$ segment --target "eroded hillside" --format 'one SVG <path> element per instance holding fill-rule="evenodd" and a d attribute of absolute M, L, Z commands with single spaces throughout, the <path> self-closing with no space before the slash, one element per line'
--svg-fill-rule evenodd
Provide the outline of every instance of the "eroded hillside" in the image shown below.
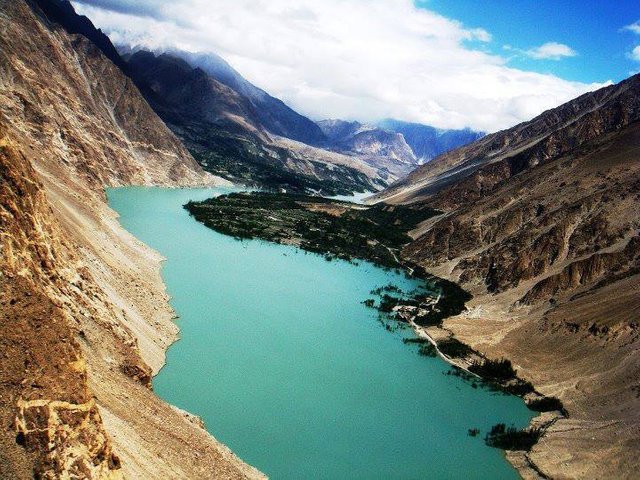
<path fill-rule="evenodd" d="M 2 478 L 178 478 L 244 478 L 261 476 L 211 437 L 195 418 L 161 401 L 151 390 L 151 377 L 163 365 L 165 349 L 175 340 L 177 332 L 159 274 L 159 256 L 124 231 L 106 204 L 103 186 L 132 185 L 182 185 L 211 184 L 218 180 L 204 173 L 180 143 L 147 104 L 131 81 L 84 36 L 69 34 L 46 20 L 41 11 L 26 1 L 4 0 L 0 2 L 0 167 L 1 270 L 0 289 L 2 351 L 3 355 L 0 412 L 2 416 L 0 474 Z"/>
<path fill-rule="evenodd" d="M 640 75 L 581 97 L 514 128 L 488 136 L 472 144 L 440 156 L 381 195 L 388 202 L 426 205 L 446 212 L 419 225 L 412 233 L 414 240 L 402 254 L 439 275 L 458 282 L 474 294 L 469 311 L 444 323 L 462 340 L 490 356 L 511 358 L 520 373 L 545 394 L 560 397 L 570 416 L 554 422 L 526 459 L 513 460 L 537 468 L 528 473 L 556 478 L 631 478 L 638 471 L 639 427 L 640 319 L 640 235 Z"/>

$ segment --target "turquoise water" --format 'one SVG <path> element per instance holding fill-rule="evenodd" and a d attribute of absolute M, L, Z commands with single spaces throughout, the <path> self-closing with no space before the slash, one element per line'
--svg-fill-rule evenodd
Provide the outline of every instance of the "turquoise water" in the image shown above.
<path fill-rule="evenodd" d="M 276 479 L 420 479 L 500 479 L 519 478 L 515 470 L 506 462 L 501 451 L 484 446 L 482 435 L 498 421 L 523 428 L 532 416 L 520 399 L 473 387 L 459 378 L 445 375 L 449 367 L 440 359 L 418 356 L 416 345 L 406 345 L 400 340 L 413 334 L 407 330 L 388 332 L 377 319 L 376 312 L 361 305 L 372 289 L 392 282 L 410 290 L 418 283 L 364 263 L 359 266 L 333 261 L 292 248 L 259 241 L 240 241 L 218 234 L 193 220 L 181 206 L 190 199 L 204 199 L 223 190 L 188 190 L 132 187 L 108 190 L 109 204 L 119 213 L 122 226 L 166 257 L 162 272 L 173 306 L 180 317 L 181 340 L 168 349 L 167 364 L 154 380 L 154 390 L 167 401 L 202 417 L 209 431 L 244 460 Z M 468 428 L 481 428 L 481 435 L 474 438 L 467 435 Z"/>

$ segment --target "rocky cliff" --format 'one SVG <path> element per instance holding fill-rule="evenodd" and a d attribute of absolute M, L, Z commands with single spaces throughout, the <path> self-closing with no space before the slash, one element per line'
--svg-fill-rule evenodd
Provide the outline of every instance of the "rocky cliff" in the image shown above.
<path fill-rule="evenodd" d="M 632 478 L 638 470 L 640 416 L 639 407 L 640 339 L 639 312 L 640 297 L 640 75 L 623 82 L 583 96 L 513 128 L 487 137 L 434 159 L 380 195 L 386 202 L 430 205 L 445 213 L 420 224 L 412 233 L 414 241 L 406 247 L 402 255 L 441 276 L 457 281 L 474 294 L 469 311 L 444 322 L 457 336 L 490 357 L 509 357 L 522 375 L 544 394 L 560 397 L 569 415 L 554 422 L 526 458 L 517 460 L 529 475 L 553 478 Z"/>
<path fill-rule="evenodd" d="M 0 390 L 0 478 L 244 478 L 261 476 L 212 438 L 193 417 L 159 400 L 151 389 L 151 377 L 163 365 L 165 349 L 176 339 L 177 332 L 159 274 L 160 257 L 120 228 L 115 213 L 107 207 L 103 187 L 118 185 L 190 185 L 212 183 L 216 179 L 204 173 L 174 135 L 167 129 L 126 76 L 85 35 L 71 34 L 49 20 L 35 3 L 19 0 L 0 0 L 0 273 L 0 335 L 2 362 Z"/>

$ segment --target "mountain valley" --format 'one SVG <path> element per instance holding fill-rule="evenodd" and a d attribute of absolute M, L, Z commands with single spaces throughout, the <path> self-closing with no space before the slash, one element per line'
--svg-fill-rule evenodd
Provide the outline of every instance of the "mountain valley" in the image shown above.
<path fill-rule="evenodd" d="M 522 478 L 633 478 L 640 469 L 640 353 L 640 74 L 585 94 L 515 126 L 490 134 L 469 129 L 446 130 L 394 119 L 369 122 L 310 119 L 247 80 L 224 59 L 212 53 L 117 47 L 67 0 L 0 0 L 0 357 L 0 478 L 30 479 L 267 478 L 215 438 L 200 418 L 163 400 L 154 390 L 154 378 L 164 366 L 167 349 L 179 339 L 176 310 L 162 275 L 165 258 L 126 230 L 108 202 L 107 189 L 119 187 L 219 188 L 223 195 L 184 204 L 195 232 L 224 236 L 221 245 L 239 239 L 223 262 L 211 255 L 212 271 L 219 261 L 232 271 L 242 248 L 260 245 L 260 271 L 269 273 L 269 261 L 284 268 L 294 247 L 324 256 L 351 280 L 367 273 L 350 269 L 362 263 L 384 267 L 408 285 L 424 280 L 435 291 L 410 298 L 395 297 L 391 284 L 354 306 L 379 310 L 379 322 L 390 334 L 407 327 L 406 345 L 419 348 L 417 355 L 453 363 L 452 371 L 436 377 L 455 376 L 468 384 L 446 384 L 453 400 L 462 388 L 479 389 L 488 412 L 496 412 L 490 397 L 513 392 L 525 399 L 503 398 L 526 423 L 532 417 L 525 448 L 506 448 L 506 456 Z M 354 385 L 370 388 L 375 366 L 348 365 L 362 375 Z M 275 300 L 290 294 L 285 280 L 264 281 Z M 346 345 L 364 359 L 368 355 L 384 364 L 372 344 Z M 314 277 L 301 267 L 298 280 L 312 299 Z M 364 416 L 346 381 L 343 405 Z M 328 198 L 370 192 L 363 204 Z M 199 249 L 195 245 L 185 268 L 197 271 Z M 389 414 L 389 431 L 398 403 L 375 405 Z M 480 432 L 474 424 L 461 430 L 466 443 Z M 421 387 L 420 378 L 410 379 L 396 393 Z M 310 359 L 312 351 L 289 345 L 286 350 Z M 389 343 L 399 365 L 414 364 Z M 309 340 L 314 334 L 297 325 L 296 338 Z M 238 366 L 221 362 L 219 370 L 229 375 Z M 251 319 L 242 318 L 244 328 L 264 328 Z M 298 314 L 308 308 L 309 300 L 291 308 Z M 333 426 L 346 420 L 329 411 Z M 482 378 L 502 392 L 485 391 Z M 338 429 L 335 438 L 318 442 L 342 444 Z M 377 381 L 394 388 L 394 377 Z M 438 409 L 433 422 L 448 418 Z M 382 460 L 387 451 L 367 452 Z M 227 309 L 226 297 L 214 306 Z M 258 448 L 269 454 L 268 440 Z M 385 445 L 396 453 L 401 444 Z M 285 363 L 297 368 L 293 355 Z M 320 325 L 323 312 L 313 312 Z M 269 248 L 283 248 L 268 257 Z"/>

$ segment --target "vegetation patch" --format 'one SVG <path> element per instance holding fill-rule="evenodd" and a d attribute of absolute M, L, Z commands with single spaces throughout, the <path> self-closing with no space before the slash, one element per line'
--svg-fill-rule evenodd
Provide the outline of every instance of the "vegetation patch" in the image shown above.
<path fill-rule="evenodd" d="M 241 239 L 258 238 L 279 243 L 293 244 L 312 252 L 349 261 L 359 258 L 387 268 L 402 268 L 398 258 L 401 247 L 410 241 L 407 232 L 423 220 L 437 213 L 432 209 L 401 206 L 378 205 L 367 207 L 301 194 L 280 194 L 261 192 L 244 192 L 220 196 L 200 202 L 189 202 L 184 207 L 199 221 L 219 232 Z"/>
<path fill-rule="evenodd" d="M 516 378 L 516 372 L 513 368 L 510 360 L 506 359 L 493 360 L 485 359 L 482 361 L 474 361 L 469 368 L 470 371 L 486 379 L 501 382 L 507 381 Z"/>
<path fill-rule="evenodd" d="M 429 343 L 430 344 L 429 340 L 419 337 L 412 337 L 410 338 L 405 338 L 403 339 L 403 343 L 408 344 L 420 344 L 420 345 Z"/>
<path fill-rule="evenodd" d="M 415 273 L 423 278 L 430 279 L 434 289 L 439 290 L 439 297 L 435 306 L 424 313 L 415 317 L 414 321 L 417 325 L 426 327 L 431 326 L 441 326 L 442 322 L 445 318 L 459 314 L 465 310 L 465 304 L 472 299 L 472 295 L 453 282 L 441 278 L 437 278 L 429 275 L 420 267 L 414 266 Z"/>
<path fill-rule="evenodd" d="M 482 378 L 484 385 L 497 391 L 522 397 L 527 394 L 536 391 L 530 382 L 517 377 L 517 371 L 513 369 L 511 362 L 506 359 L 491 360 L 489 359 L 484 359 L 480 361 L 474 361 L 469 367 L 469 371 L 474 373 Z M 539 405 L 542 409 L 551 404 L 543 403 Z M 470 349 L 469 349 L 471 353 L 477 353 Z M 535 410 L 539 412 L 544 410 Z M 535 408 L 528 407 L 534 410 Z"/>
<path fill-rule="evenodd" d="M 441 352 L 449 357 L 454 358 L 464 358 L 476 352 L 465 344 L 452 337 L 442 341 L 437 342 L 438 348 Z"/>
<path fill-rule="evenodd" d="M 421 344 L 418 351 L 419 355 L 429 357 L 436 357 L 437 355 L 437 351 L 434 345 L 429 342 L 428 342 Z"/>
<path fill-rule="evenodd" d="M 562 403 L 558 398 L 554 397 L 542 397 L 530 401 L 527 405 L 529 409 L 539 412 L 559 411 L 564 414 L 565 410 Z"/>
<path fill-rule="evenodd" d="M 507 428 L 502 422 L 493 426 L 491 430 L 485 437 L 485 443 L 489 446 L 505 450 L 520 451 L 529 451 L 538 440 L 541 434 L 541 430 L 536 428 L 530 428 L 519 430 L 512 426 Z"/>
<path fill-rule="evenodd" d="M 516 378 L 508 382 L 501 384 L 500 387 L 502 390 L 513 395 L 519 396 L 523 396 L 527 394 L 535 391 L 533 385 L 528 381 L 523 380 L 519 378 Z"/>

